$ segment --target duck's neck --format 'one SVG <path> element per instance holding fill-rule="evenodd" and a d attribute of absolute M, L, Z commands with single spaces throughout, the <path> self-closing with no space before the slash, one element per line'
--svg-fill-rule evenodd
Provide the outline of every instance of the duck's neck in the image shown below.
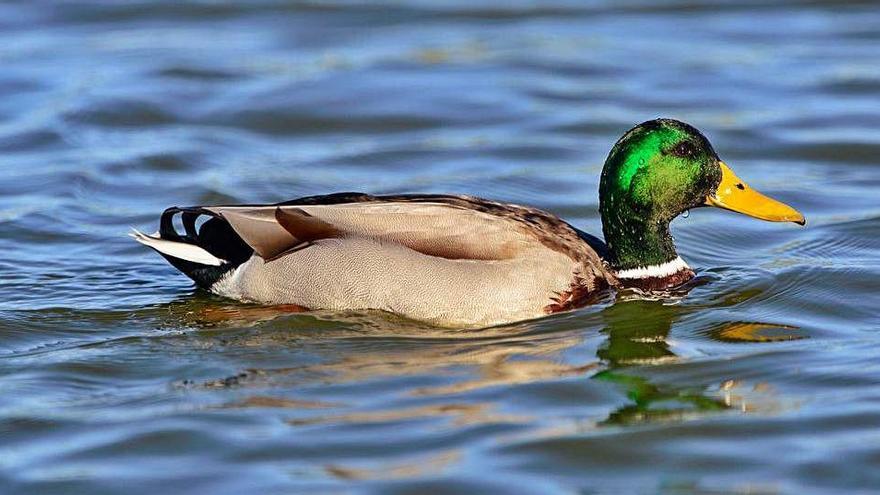
<path fill-rule="evenodd" d="M 609 215 L 603 215 L 603 231 L 609 252 L 609 261 L 614 269 L 619 272 L 662 265 L 670 262 L 678 258 L 673 239 L 669 231 L 669 221 L 645 219 L 638 217 L 635 213 L 628 215 L 619 210 Z"/>
<path fill-rule="evenodd" d="M 619 211 L 602 215 L 604 235 L 608 249 L 608 260 L 617 277 L 624 285 L 651 290 L 663 289 L 676 286 L 692 278 L 695 274 L 678 255 L 675 249 L 674 242 L 669 230 L 669 221 L 647 219 L 634 215 L 624 215 Z"/>

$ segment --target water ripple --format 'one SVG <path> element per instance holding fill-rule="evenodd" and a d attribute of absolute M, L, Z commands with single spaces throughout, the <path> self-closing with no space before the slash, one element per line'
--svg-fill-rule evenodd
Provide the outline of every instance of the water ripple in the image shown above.
<path fill-rule="evenodd" d="M 873 1 L 794 0 L 774 3 L 695 0 L 603 2 L 519 0 L 489 5 L 458 1 L 294 1 L 216 2 L 155 0 L 134 2 L 8 3 L 0 5 L 0 95 L 0 392 L 0 487 L 4 493 L 307 492 L 411 493 L 734 492 L 866 491 L 880 485 L 876 470 L 878 291 L 880 237 L 878 108 L 880 16 Z M 602 163 L 615 140 L 631 125 L 660 115 L 684 119 L 705 131 L 718 152 L 754 187 L 804 210 L 808 227 L 761 223 L 732 213 L 700 209 L 672 225 L 679 251 L 700 276 L 684 290 L 651 300 L 627 295 L 575 312 L 478 331 L 438 329 L 377 312 L 292 314 L 276 308 L 240 304 L 202 293 L 160 259 L 124 237 L 129 228 L 156 229 L 157 214 L 169 205 L 274 201 L 334 191 L 466 193 L 531 204 L 556 212 L 589 232 L 601 233 L 596 194 Z"/>

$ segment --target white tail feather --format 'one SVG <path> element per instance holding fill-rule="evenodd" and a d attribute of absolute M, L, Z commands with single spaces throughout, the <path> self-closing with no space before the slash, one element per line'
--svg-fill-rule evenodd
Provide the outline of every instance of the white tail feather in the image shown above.
<path fill-rule="evenodd" d="M 227 261 L 216 257 L 204 249 L 195 245 L 179 242 L 169 241 L 160 237 L 158 233 L 151 235 L 144 234 L 132 228 L 133 232 L 128 234 L 138 242 L 166 255 L 180 259 L 200 264 L 214 266 L 219 266 Z"/>

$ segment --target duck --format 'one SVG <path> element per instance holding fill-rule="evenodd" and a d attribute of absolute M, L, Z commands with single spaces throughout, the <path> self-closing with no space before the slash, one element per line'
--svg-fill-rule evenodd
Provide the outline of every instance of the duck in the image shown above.
<path fill-rule="evenodd" d="M 374 195 L 352 192 L 303 197 L 275 204 L 170 207 L 161 214 L 157 233 L 150 235 L 134 230 L 133 239 L 153 249 L 202 289 L 243 302 L 283 306 L 301 311 L 345 311 L 378 310 L 439 326 L 487 327 L 546 316 L 594 304 L 611 292 L 629 289 L 642 292 L 668 291 L 692 280 L 696 272 L 678 255 L 670 229 L 671 220 L 692 209 L 713 206 L 767 221 L 805 224 L 805 217 L 791 206 L 761 194 L 744 182 L 721 160 L 706 137 L 692 125 L 673 119 L 663 118 L 646 121 L 625 132 L 612 147 L 604 163 L 599 184 L 599 205 L 604 241 L 573 226 L 553 214 L 533 207 L 463 195 L 429 194 Z"/>

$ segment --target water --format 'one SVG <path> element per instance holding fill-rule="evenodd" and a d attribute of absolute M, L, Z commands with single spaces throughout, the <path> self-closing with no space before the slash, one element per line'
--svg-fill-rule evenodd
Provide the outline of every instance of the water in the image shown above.
<path fill-rule="evenodd" d="M 875 2 L 552 1 L 495 3 L 422 1 L 168 2 L 7 2 L 0 7 L 0 487 L 7 494 L 200 493 L 761 493 L 856 492 L 880 489 L 880 317 L 880 200 L 880 9 Z M 702 128 L 725 160 L 751 185 L 804 211 L 808 227 L 761 223 L 723 211 L 699 209 L 672 226 L 681 254 L 699 272 L 700 284 L 681 300 L 627 300 L 535 321 L 479 331 L 440 330 L 380 314 L 283 314 L 199 293 L 163 260 L 124 236 L 131 225 L 149 231 L 167 205 L 272 201 L 336 191 L 469 193 L 547 208 L 589 232 L 599 233 L 596 183 L 606 152 L 624 129 L 658 115 L 679 118 Z"/>

